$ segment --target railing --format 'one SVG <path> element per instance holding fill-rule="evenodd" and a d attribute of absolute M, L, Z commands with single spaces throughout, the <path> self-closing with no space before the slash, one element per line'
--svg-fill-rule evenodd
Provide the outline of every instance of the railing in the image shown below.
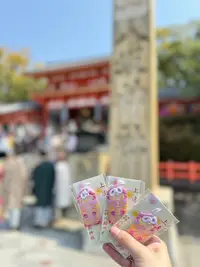
<path fill-rule="evenodd" d="M 181 163 L 183 162 L 177 162 L 170 161 L 166 162 L 160 162 L 159 167 L 160 178 L 163 179 L 167 180 L 169 183 L 174 181 L 183 180 L 188 180 L 188 182 L 192 184 L 198 182 L 200 182 L 200 163 L 191 161 L 189 162 Z"/>

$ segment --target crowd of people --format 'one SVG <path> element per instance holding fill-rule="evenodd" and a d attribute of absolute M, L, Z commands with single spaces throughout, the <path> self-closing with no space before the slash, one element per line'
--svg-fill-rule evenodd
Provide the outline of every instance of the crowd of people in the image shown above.
<path fill-rule="evenodd" d="M 50 123 L 47 126 L 43 134 L 40 126 L 33 126 L 26 124 L 8 128 L 0 127 L 0 218 L 7 216 L 10 228 L 19 230 L 20 226 L 21 216 L 24 204 L 24 200 L 28 195 L 33 197 L 35 201 L 33 226 L 37 228 L 44 228 L 49 226 L 60 217 L 67 216 L 68 209 L 72 204 L 69 190 L 69 186 L 72 180 L 70 168 L 67 157 L 70 157 L 72 153 L 77 151 L 78 146 L 80 146 L 80 133 L 81 131 L 90 135 L 81 143 L 87 144 L 86 139 L 88 143 L 92 143 L 94 148 L 98 142 L 92 142 L 91 135 L 104 132 L 104 127 L 99 121 L 98 123 L 89 116 L 91 114 L 86 112 L 77 119 L 70 119 L 59 127 L 58 125 Z M 40 155 L 40 160 L 31 171 L 27 166 L 24 155 L 27 151 L 31 155 L 36 153 Z"/>
<path fill-rule="evenodd" d="M 41 135 L 41 126 L 36 124 L 32 124 L 26 123 L 27 124 L 23 124 L 4 126 L 0 125 L 0 151 L 6 151 L 10 153 L 11 151 L 16 150 L 18 154 L 19 153 L 35 152 L 36 150 L 38 141 Z"/>
<path fill-rule="evenodd" d="M 0 151 L 10 150 L 7 152 L 14 150 L 18 153 L 33 153 L 37 152 L 42 149 L 49 153 L 54 152 L 54 147 L 61 143 L 63 148 L 67 153 L 80 152 L 84 152 L 89 151 L 93 149 L 100 144 L 106 143 L 107 137 L 107 124 L 105 119 L 96 118 L 90 109 L 83 109 L 78 112 L 76 116 L 67 118 L 66 120 L 61 120 L 61 114 L 58 114 L 55 120 L 54 116 L 49 116 L 48 122 L 43 125 L 38 124 L 40 123 L 23 123 L 4 125 L 6 124 L 0 125 Z"/>
<path fill-rule="evenodd" d="M 63 147 L 67 153 L 80 152 L 85 152 L 93 149 L 100 144 L 106 142 L 105 126 L 100 123 L 95 123 L 92 119 L 85 120 L 82 124 L 78 124 L 75 119 L 71 119 L 65 124 L 60 127 L 56 127 L 50 124 L 46 128 L 45 135 L 43 139 L 39 143 L 39 148 L 43 147 L 47 151 L 52 152 L 54 148 L 62 143 Z"/>
<path fill-rule="evenodd" d="M 40 228 L 45 228 L 50 226 L 56 220 L 63 216 L 67 216 L 68 208 L 72 205 L 69 186 L 71 183 L 71 176 L 70 167 L 67 160 L 65 151 L 59 150 L 56 155 L 56 159 L 53 161 L 49 159 L 47 153 L 44 151 L 40 151 L 40 160 L 32 170 L 31 173 L 29 172 L 24 159 L 21 155 L 17 155 L 6 151 L 0 153 L 0 158 L 1 162 L 0 167 L 0 211 L 1 220 L 7 217 L 10 229 L 20 229 L 21 218 L 25 197 L 29 195 L 33 195 L 35 200 L 34 207 L 34 214 L 33 227 Z"/>

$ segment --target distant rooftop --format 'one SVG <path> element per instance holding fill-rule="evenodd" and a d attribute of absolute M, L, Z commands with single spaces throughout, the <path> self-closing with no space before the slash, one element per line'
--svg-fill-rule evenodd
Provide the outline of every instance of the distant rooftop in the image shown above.
<path fill-rule="evenodd" d="M 11 113 L 13 112 L 24 111 L 38 109 L 40 106 L 36 103 L 31 101 L 29 102 L 24 102 L 10 103 L 6 104 L 8 103 L 0 103 L 0 115 L 5 114 Z"/>
<path fill-rule="evenodd" d="M 178 99 L 182 98 L 182 95 L 179 89 L 173 88 L 163 88 L 161 89 L 160 89 L 158 93 L 159 95 L 159 99 L 168 99 L 170 98 L 174 99 Z"/>

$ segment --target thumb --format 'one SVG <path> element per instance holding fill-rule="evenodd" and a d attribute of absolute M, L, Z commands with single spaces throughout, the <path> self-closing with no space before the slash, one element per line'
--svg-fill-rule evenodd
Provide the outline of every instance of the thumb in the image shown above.
<path fill-rule="evenodd" d="M 125 231 L 121 230 L 118 228 L 114 226 L 113 226 L 110 231 L 113 237 L 117 242 L 128 250 L 134 258 L 139 258 L 144 259 L 147 255 L 147 248 L 136 240 L 130 234 Z"/>

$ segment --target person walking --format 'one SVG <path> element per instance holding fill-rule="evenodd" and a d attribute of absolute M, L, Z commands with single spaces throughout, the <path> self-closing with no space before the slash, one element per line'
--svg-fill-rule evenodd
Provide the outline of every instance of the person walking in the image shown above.
<path fill-rule="evenodd" d="M 54 164 L 50 161 L 48 159 L 45 152 L 40 150 L 40 154 L 42 158 L 41 163 L 34 168 L 32 175 L 33 189 L 33 194 L 36 198 L 36 203 L 34 221 L 34 226 L 37 228 L 43 228 L 48 227 L 52 220 L 52 214 L 53 196 L 53 192 L 55 180 L 55 171 Z"/>
<path fill-rule="evenodd" d="M 56 164 L 56 173 L 55 192 L 55 205 L 57 213 L 57 218 L 62 217 L 66 217 L 67 215 L 68 208 L 72 205 L 72 202 L 70 190 L 69 186 L 71 185 L 71 175 L 69 163 L 68 163 L 65 152 L 59 152 L 58 154 L 58 158 Z"/>
<path fill-rule="evenodd" d="M 49 155 L 52 161 L 53 160 L 55 162 L 57 158 L 57 153 L 63 148 L 64 144 L 63 136 L 61 132 L 62 131 L 57 130 L 57 132 L 56 133 L 52 135 L 50 142 L 51 150 L 48 152 L 50 152 Z"/>
<path fill-rule="evenodd" d="M 6 153 L 6 158 L 4 164 L 4 198 L 5 208 L 7 212 L 8 210 L 8 220 L 10 228 L 14 230 L 20 230 L 21 214 L 23 206 L 23 201 L 25 196 L 28 189 L 28 175 L 26 167 L 24 160 L 21 156 L 18 156 L 13 153 L 9 152 Z"/>
<path fill-rule="evenodd" d="M 78 128 L 77 124 L 75 120 L 70 120 L 67 129 L 68 127 L 68 137 L 66 141 L 66 150 L 69 154 L 70 153 L 76 152 L 78 144 L 78 139 L 77 134 Z"/>

